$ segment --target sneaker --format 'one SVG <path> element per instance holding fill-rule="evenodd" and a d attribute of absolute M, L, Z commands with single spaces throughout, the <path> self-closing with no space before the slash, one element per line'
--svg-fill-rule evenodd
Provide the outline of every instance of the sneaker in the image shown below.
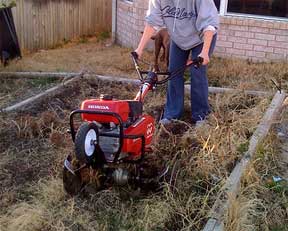
<path fill-rule="evenodd" d="M 205 119 L 203 120 L 199 120 L 195 122 L 195 128 L 199 128 L 203 126 L 204 126 L 207 121 Z"/>
<path fill-rule="evenodd" d="M 172 124 L 171 123 L 172 121 L 170 119 L 164 118 L 160 120 L 159 123 L 159 124 L 164 125 Z"/>

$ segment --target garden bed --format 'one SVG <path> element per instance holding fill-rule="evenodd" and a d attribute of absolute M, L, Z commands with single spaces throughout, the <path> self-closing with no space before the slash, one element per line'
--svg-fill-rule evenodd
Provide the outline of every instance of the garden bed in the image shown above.
<path fill-rule="evenodd" d="M 0 226 L 11 230 L 18 228 L 21 224 L 22 230 L 35 229 L 52 229 L 56 226 L 86 230 L 90 227 L 107 230 L 123 229 L 144 230 L 169 229 L 167 230 L 193 229 L 200 230 L 208 219 L 208 214 L 224 181 L 248 147 L 248 142 L 269 103 L 268 99 L 240 94 L 219 94 L 209 96 L 213 112 L 209 118 L 207 124 L 197 130 L 190 124 L 189 99 L 185 101 L 185 113 L 182 121 L 175 124 L 172 130 L 164 132 L 158 129 L 155 137 L 153 157 L 170 162 L 175 158 L 180 159 L 181 169 L 177 182 L 177 190 L 172 194 L 168 188 L 159 193 L 151 192 L 144 196 L 137 193 L 127 196 L 125 189 L 113 188 L 88 195 L 70 198 L 63 192 L 61 176 L 63 161 L 67 154 L 73 153 L 74 149 L 69 135 L 65 132 L 68 127 L 68 117 L 71 110 L 76 109 L 85 98 L 99 97 L 100 93 L 111 94 L 120 99 L 132 99 L 139 87 L 104 82 L 90 78 L 85 78 L 65 87 L 62 92 L 51 98 L 47 97 L 40 102 L 32 104 L 16 114 L 6 114 L 1 115 L 1 173 L 1 190 L 0 199 L 3 206 L 1 213 Z M 159 88 L 156 92 L 152 93 L 147 100 L 144 109 L 148 114 L 156 115 L 163 109 L 165 95 L 164 89 Z"/>
<path fill-rule="evenodd" d="M 61 79 L 57 78 L 0 78 L 0 109 L 4 108 L 8 106 L 19 102 L 25 100 L 23 99 L 28 98 L 56 85 L 56 84 L 61 82 Z"/>

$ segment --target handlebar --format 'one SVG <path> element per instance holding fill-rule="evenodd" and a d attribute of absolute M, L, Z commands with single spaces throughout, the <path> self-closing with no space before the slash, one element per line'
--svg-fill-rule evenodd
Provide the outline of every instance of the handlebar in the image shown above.
<path fill-rule="evenodd" d="M 148 81 L 151 82 L 151 78 L 148 76 L 153 77 L 153 83 L 156 84 L 162 84 L 173 78 L 178 74 L 184 70 L 188 67 L 192 65 L 194 65 L 195 68 L 199 68 L 202 64 L 204 60 L 201 56 L 200 58 L 200 56 L 192 60 L 190 60 L 183 66 L 171 73 L 169 72 L 160 72 L 146 71 L 142 71 L 139 66 L 138 62 L 139 58 L 138 54 L 135 51 L 131 52 L 132 61 L 133 61 L 135 68 L 140 80 L 142 83 L 146 81 L 146 78 L 143 78 L 143 74 L 146 74 L 148 77 Z M 167 77 L 162 80 L 158 80 L 157 76 L 160 76 L 158 75 L 167 76 Z"/>
<path fill-rule="evenodd" d="M 131 52 L 132 59 L 137 60 L 138 60 L 138 56 L 139 57 L 137 53 L 138 52 L 132 51 L 134 52 Z"/>

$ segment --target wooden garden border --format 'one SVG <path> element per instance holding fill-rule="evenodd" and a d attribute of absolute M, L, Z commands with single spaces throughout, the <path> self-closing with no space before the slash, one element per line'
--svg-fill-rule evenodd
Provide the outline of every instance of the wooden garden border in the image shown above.
<path fill-rule="evenodd" d="M 38 77 L 47 78 L 66 78 L 78 76 L 81 73 L 73 72 L 68 72 L 70 73 L 64 72 L 0 72 L 0 78 L 40 78 Z"/>
<path fill-rule="evenodd" d="M 110 76 L 96 75 L 98 74 L 82 73 L 50 72 L 0 72 L 0 78 L 58 78 L 70 78 L 79 77 L 79 75 L 86 77 L 94 77 L 100 80 L 105 81 L 114 81 L 131 84 L 140 85 L 140 81 L 137 79 L 131 79 L 120 77 Z M 51 88 L 35 96 L 29 98 L 21 102 L 3 109 L 0 111 L 8 112 L 20 109 L 21 107 L 50 94 L 52 94 L 64 85 L 62 84 Z M 248 95 L 259 96 L 268 96 L 272 94 L 270 92 L 260 91 L 243 90 L 237 89 L 229 88 L 209 87 L 209 93 L 215 93 L 213 94 L 220 93 L 243 93 Z M 185 85 L 185 93 L 189 93 L 190 89 L 190 85 Z M 65 84 L 69 84 L 72 80 L 72 79 L 65 82 Z"/>
<path fill-rule="evenodd" d="M 228 197 L 231 199 L 236 198 L 240 187 L 241 179 L 248 165 L 253 158 L 255 153 L 257 149 L 258 144 L 261 143 L 268 133 L 272 125 L 275 121 L 280 112 L 282 104 L 286 96 L 284 92 L 280 93 L 279 90 L 274 96 L 270 105 L 256 130 L 253 134 L 250 140 L 247 153 L 245 152 L 244 156 L 241 160 L 235 167 L 227 179 L 225 184 L 220 191 L 218 198 L 214 204 L 211 211 L 209 216 L 210 218 L 204 227 L 203 231 L 224 231 L 224 224 L 223 217 L 228 208 L 230 207 Z"/>
<path fill-rule="evenodd" d="M 18 110 L 23 107 L 29 104 L 46 96 L 52 95 L 59 91 L 60 91 L 67 85 L 75 81 L 83 76 L 83 74 L 79 73 L 75 73 L 72 75 L 68 77 L 74 77 L 58 85 L 48 89 L 36 95 L 26 99 L 20 102 L 2 109 L 0 109 L 0 112 L 9 112 Z"/>
<path fill-rule="evenodd" d="M 73 77 L 79 75 L 79 73 L 75 73 L 71 72 L 72 73 L 62 72 L 0 72 L 0 78 L 40 78 L 38 77 L 47 78 L 68 78 Z M 261 91 L 243 90 L 230 88 L 210 87 L 209 88 L 209 92 L 212 93 L 227 93 L 238 92 L 242 92 L 248 95 L 261 96 L 267 96 L 271 95 L 271 92 Z M 105 81 L 118 81 L 132 84 L 136 84 L 139 85 L 140 83 L 138 79 L 131 79 L 120 77 L 110 76 L 106 76 L 94 74 L 90 74 L 86 73 L 85 76 L 98 78 L 99 79 Z M 190 85 L 185 85 L 186 92 L 187 91 L 189 91 Z"/>
<path fill-rule="evenodd" d="M 0 72 L 0 78 L 36 78 L 40 77 L 44 78 L 73 78 L 63 83 L 51 88 L 39 94 L 29 98 L 21 102 L 14 104 L 16 105 L 9 106 L 1 110 L 3 112 L 10 112 L 15 110 L 19 110 L 22 107 L 28 104 L 45 96 L 53 94 L 64 86 L 75 80 L 74 77 L 78 78 L 81 74 L 81 76 L 90 78 L 93 77 L 103 81 L 113 81 L 137 85 L 140 85 L 140 81 L 136 79 L 131 79 L 120 77 L 99 75 L 86 73 L 87 74 L 81 73 L 68 73 L 46 72 Z M 209 93 L 238 93 L 236 92 L 243 93 L 248 95 L 261 96 L 268 96 L 272 93 L 261 91 L 255 91 L 235 89 L 229 88 L 209 87 Z M 185 85 L 185 93 L 189 93 L 190 89 L 190 85 Z"/>

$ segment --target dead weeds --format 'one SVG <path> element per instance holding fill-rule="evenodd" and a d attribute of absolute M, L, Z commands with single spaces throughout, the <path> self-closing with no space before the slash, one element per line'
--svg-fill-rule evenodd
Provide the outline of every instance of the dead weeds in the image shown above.
<path fill-rule="evenodd" d="M 8 67 L 0 67 L 0 71 L 28 71 L 73 72 L 78 72 L 82 70 L 90 71 L 99 74 L 113 76 L 119 76 L 135 78 L 136 74 L 130 58 L 130 53 L 133 49 L 125 48 L 115 45 L 111 45 L 111 39 L 105 39 L 100 41 L 102 42 L 97 41 L 97 37 L 86 38 L 85 43 L 77 41 L 73 41 L 61 46 L 56 49 L 46 50 L 41 50 L 37 52 L 29 54 L 25 54 L 22 60 L 12 61 Z M 235 59 L 231 58 L 228 59 L 213 57 L 208 69 L 209 85 L 219 87 L 231 87 L 244 90 L 274 90 L 276 89 L 271 80 L 272 79 L 285 90 L 287 90 L 288 74 L 288 66 L 286 61 L 275 63 L 259 63 L 248 60 Z M 153 54 L 146 51 L 142 59 L 149 63 L 153 63 Z M 146 70 L 150 66 L 143 64 Z"/>
<path fill-rule="evenodd" d="M 62 163 L 66 155 L 73 152 L 73 144 L 69 136 L 65 131 L 68 126 L 68 118 L 70 111 L 77 108 L 81 101 L 87 98 L 98 98 L 101 93 L 110 94 L 119 99 L 132 99 L 138 88 L 131 85 L 121 85 L 117 83 L 105 83 L 91 78 L 87 78 L 68 86 L 60 93 L 37 104 L 31 105 L 13 118 L 2 117 L 3 130 L 1 132 L 1 147 L 6 147 L 1 149 L 1 171 L 4 178 L 0 180 L 2 186 L 9 189 L 1 192 L 1 201 L 6 204 L 0 216 L 0 225 L 6 230 L 54 229 L 111 230 L 171 230 L 191 229 L 200 230 L 205 223 L 209 211 L 224 180 L 229 174 L 236 162 L 244 154 L 236 148 L 246 142 L 256 127 L 269 101 L 265 99 L 248 97 L 243 94 L 212 95 L 210 99 L 213 111 L 206 125 L 196 130 L 189 122 L 189 106 L 185 107 L 184 121 L 179 121 L 176 127 L 177 132 L 168 132 L 165 138 L 161 137 L 161 128 L 156 132 L 154 148 L 154 156 L 158 158 L 159 163 L 165 161 L 171 164 L 178 159 L 180 169 L 173 193 L 167 187 L 159 194 L 149 194 L 144 197 L 135 196 L 123 199 L 121 189 L 114 188 L 84 197 L 69 198 L 64 194 L 61 181 Z M 148 96 L 145 110 L 152 114 L 155 110 L 159 112 L 163 108 L 165 95 L 164 91 L 160 90 Z"/>
<path fill-rule="evenodd" d="M 56 78 L 34 78 L 30 79 L 24 78 L 21 79 L 17 78 L 0 78 L 0 109 L 5 107 L 19 102 L 26 98 L 28 98 L 37 94 L 47 89 L 52 87 L 61 82 L 62 81 Z"/>
<path fill-rule="evenodd" d="M 287 230 L 288 216 L 287 210 L 288 206 L 288 184 L 284 182 L 276 182 L 273 180 L 273 176 L 281 175 L 281 165 L 282 161 L 279 155 L 281 146 L 275 132 L 272 132 L 258 147 L 255 157 L 242 179 L 240 195 L 231 201 L 232 206 L 231 207 L 226 214 L 227 218 L 225 227 L 227 231 L 256 230 L 254 231 L 271 230 Z"/>
<path fill-rule="evenodd" d="M 178 160 L 178 177 L 174 188 L 165 187 L 161 193 L 150 193 L 144 197 L 130 194 L 123 198 L 123 189 L 113 188 L 88 195 L 70 198 L 63 191 L 61 176 L 63 160 L 68 154 L 73 153 L 73 145 L 70 136 L 65 132 L 69 125 L 69 114 L 73 109 L 77 109 L 82 101 L 87 98 L 97 98 L 102 93 L 109 94 L 119 99 L 132 99 L 137 91 L 137 87 L 115 83 L 106 83 L 89 78 L 82 79 L 67 86 L 56 95 L 30 105 L 17 114 L 1 114 L 0 119 L 0 203 L 3 208 L 0 212 L 0 229 L 7 230 L 161 230 L 200 230 L 208 219 L 207 215 L 216 198 L 218 192 L 224 181 L 247 148 L 247 143 L 269 103 L 269 99 L 248 96 L 242 93 L 210 95 L 212 113 L 204 127 L 195 129 L 190 123 L 189 99 L 186 99 L 185 112 L 182 120 L 177 122 L 174 130 L 163 131 L 160 127 L 156 130 L 153 156 L 172 165 Z M 86 43 L 68 44 L 59 49 L 43 51 L 27 55 L 23 60 L 12 62 L 4 71 L 78 71 L 85 69 L 98 74 L 136 77 L 129 55 L 130 49 L 104 45 L 89 39 Z M 276 207 L 270 207 L 273 201 L 273 191 L 259 183 L 255 189 L 253 183 L 265 182 L 265 173 L 270 169 L 275 169 L 275 161 L 263 153 L 258 155 L 257 167 L 250 171 L 250 178 L 242 183 L 247 187 L 242 193 L 244 197 L 235 202 L 228 215 L 227 230 L 247 230 L 258 225 L 262 230 L 278 225 L 278 221 L 272 221 L 274 216 L 285 219 L 283 203 L 275 198 Z M 240 89 L 269 90 L 274 87 L 270 80 L 272 75 L 285 89 L 287 77 L 287 65 L 282 63 L 270 64 L 252 63 L 242 60 L 228 60 L 213 58 L 209 70 L 209 82 L 215 86 L 228 86 Z M 164 104 L 165 86 L 149 96 L 145 103 L 145 111 L 159 119 Z M 148 61 L 152 54 L 146 53 L 144 58 Z M 8 88 L 5 94 L 10 94 Z M 267 163 L 271 163 L 270 168 Z"/>

